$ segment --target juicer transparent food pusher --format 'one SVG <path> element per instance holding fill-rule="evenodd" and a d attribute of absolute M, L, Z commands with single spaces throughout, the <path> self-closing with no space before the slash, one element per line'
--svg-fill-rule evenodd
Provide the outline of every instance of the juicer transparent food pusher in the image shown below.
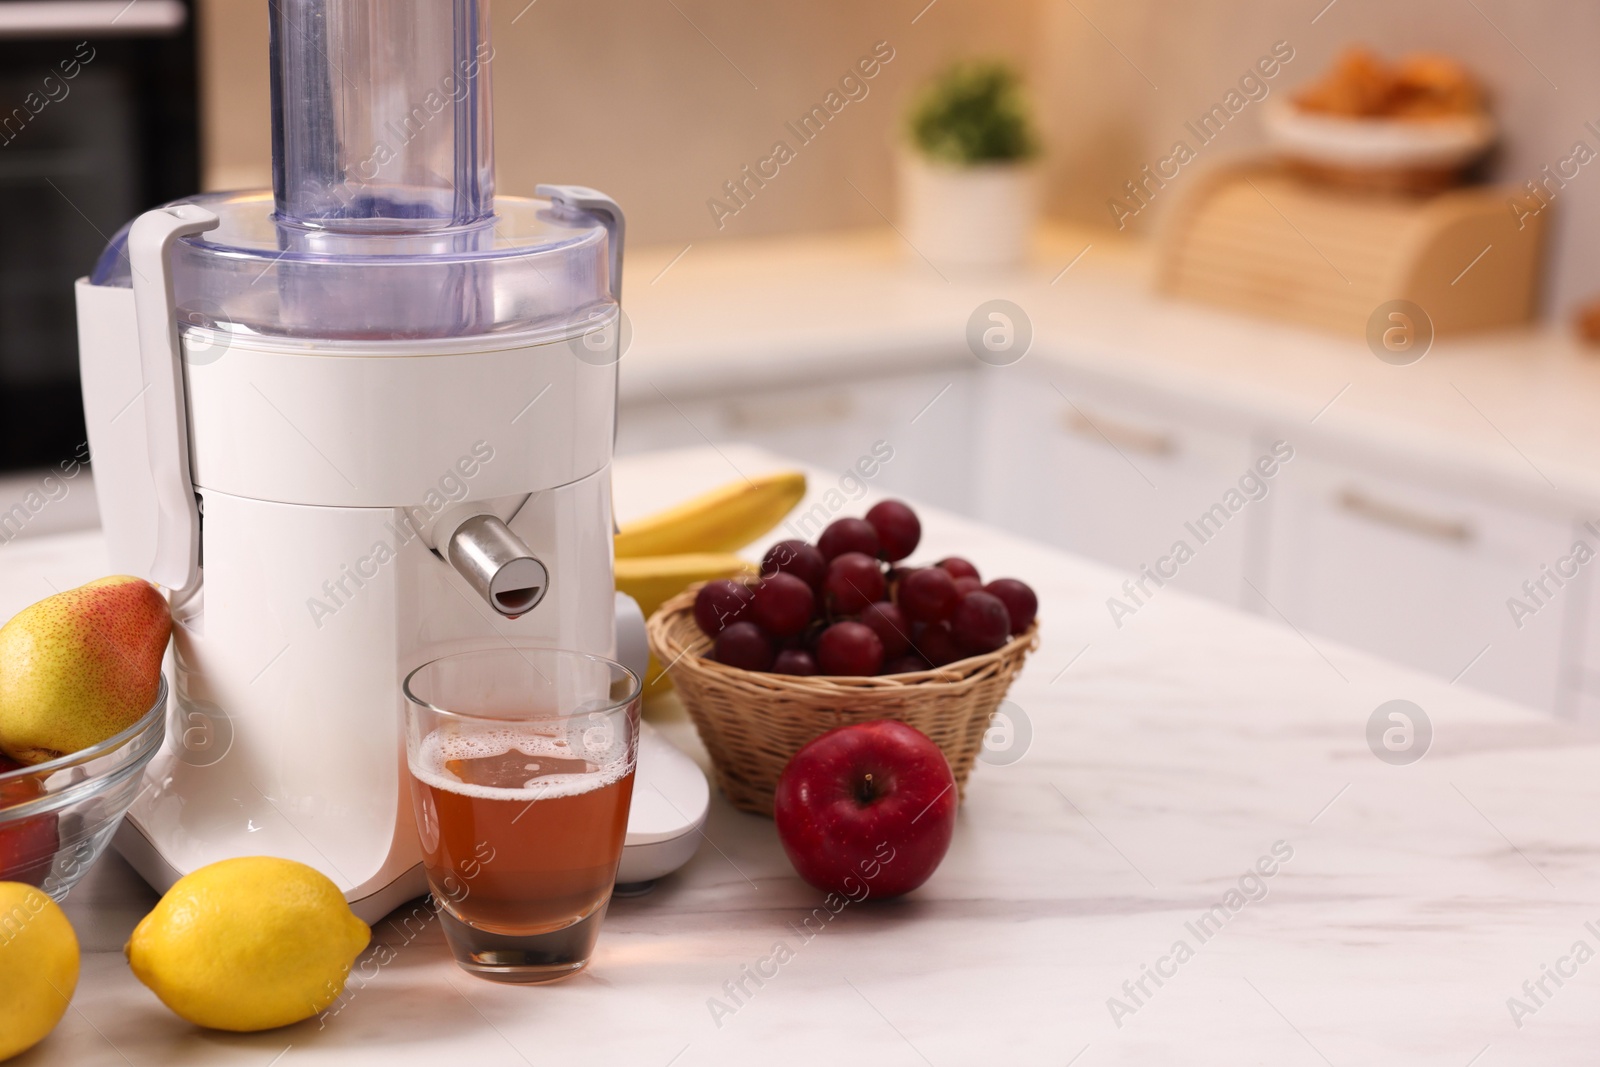
<path fill-rule="evenodd" d="M 78 292 L 82 370 L 95 478 L 113 569 L 144 576 L 170 590 L 174 609 L 173 711 L 168 744 L 118 835 L 118 847 L 158 889 L 203 864 L 234 855 L 277 854 L 324 870 L 368 919 L 424 891 L 399 739 L 400 679 L 409 668 L 450 650 L 506 641 L 616 654 L 617 635 L 611 559 L 610 464 L 614 430 L 622 214 L 606 196 L 578 186 L 539 186 L 539 199 L 494 196 L 486 4 L 483 0 L 270 0 L 274 190 L 200 195 L 145 213 L 118 233 Z"/>

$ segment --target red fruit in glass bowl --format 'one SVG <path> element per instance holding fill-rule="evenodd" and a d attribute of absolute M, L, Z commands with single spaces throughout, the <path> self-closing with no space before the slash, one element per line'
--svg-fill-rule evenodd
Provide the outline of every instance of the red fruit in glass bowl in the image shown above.
<path fill-rule="evenodd" d="M 801 878 L 821 891 L 841 893 L 856 901 L 899 896 L 924 884 L 943 860 L 954 834 L 958 802 L 953 774 L 941 750 L 925 735 L 902 722 L 882 720 L 838 727 L 820 736 L 796 753 L 782 773 L 775 792 L 774 819 L 785 852 Z"/>
<path fill-rule="evenodd" d="M 1006 606 L 998 597 L 979 591 L 968 594 L 960 601 L 950 622 L 951 632 L 963 652 L 968 655 L 977 655 L 994 651 L 1005 645 L 1010 633 L 1010 619 Z"/>
<path fill-rule="evenodd" d="M 838 614 L 853 614 L 863 610 L 883 597 L 885 590 L 885 582 L 880 565 L 875 558 L 859 552 L 848 552 L 834 558 L 830 563 L 827 577 L 824 582 L 824 594 L 831 609 Z"/>
<path fill-rule="evenodd" d="M 1001 578 L 990 582 L 984 587 L 984 591 L 1000 599 L 1006 606 L 1010 621 L 1010 634 L 1017 635 L 1026 632 L 1036 617 L 1038 603 L 1036 594 L 1027 584 L 1013 578 Z"/>
<path fill-rule="evenodd" d="M 813 676 L 820 672 L 813 654 L 801 648 L 791 648 L 780 651 L 775 658 L 771 669 L 771 673 L 784 674 L 794 676 Z"/>
<path fill-rule="evenodd" d="M 963 658 L 966 654 L 952 632 L 950 625 L 947 621 L 928 625 L 913 636 L 913 649 L 935 667 L 942 666 Z"/>
<path fill-rule="evenodd" d="M 962 576 L 954 579 L 954 583 L 958 594 L 958 600 L 968 594 L 983 589 L 983 584 L 979 579 L 969 576 Z"/>
<path fill-rule="evenodd" d="M 694 617 L 702 632 L 715 638 L 727 626 L 745 617 L 754 599 L 754 592 L 743 583 L 728 579 L 718 579 L 706 583 L 697 593 L 694 605 Z"/>
<path fill-rule="evenodd" d="M 774 659 L 774 649 L 770 639 L 754 622 L 740 621 L 725 627 L 717 637 L 713 649 L 713 654 L 716 661 L 728 666 L 750 671 L 765 672 L 771 667 Z"/>
<path fill-rule="evenodd" d="M 783 638 L 794 636 L 803 631 L 811 619 L 815 605 L 815 597 L 810 586 L 797 575 L 781 572 L 762 579 L 755 589 L 750 611 L 753 620 L 772 636 Z"/>
<path fill-rule="evenodd" d="M 862 611 L 860 621 L 874 631 L 882 642 L 885 659 L 892 659 L 905 653 L 910 647 L 911 624 L 896 605 L 887 601 L 880 601 L 870 605 Z"/>
<path fill-rule="evenodd" d="M 54 856 L 59 846 L 58 813 L 51 812 L 10 821 L 0 821 L 0 881 L 20 882 L 40 886 L 53 867 Z M 23 765 L 0 755 L 0 812 L 44 795 L 45 789 L 37 777 L 24 775 L 11 779 L 3 778 L 7 773 L 24 769 Z"/>
<path fill-rule="evenodd" d="M 818 639 L 816 649 L 816 660 L 821 674 L 831 676 L 870 676 L 878 673 L 883 661 L 883 646 L 876 633 L 862 623 L 851 621 L 837 622 L 824 630 Z"/>
<path fill-rule="evenodd" d="M 825 559 L 830 561 L 845 553 L 858 552 L 877 559 L 881 547 L 877 533 L 873 526 L 865 520 L 857 518 L 841 518 L 830 524 L 818 539 L 817 547 Z"/>
<path fill-rule="evenodd" d="M 937 567 L 944 570 L 954 578 L 966 577 L 981 578 L 978 569 L 969 561 L 960 557 L 948 557 L 936 563 Z"/>
<path fill-rule="evenodd" d="M 892 562 L 906 558 L 914 551 L 920 541 L 921 530 L 919 518 L 909 506 L 898 500 L 885 500 L 873 506 L 866 514 L 866 520 L 874 529 L 878 536 L 880 547 L 879 555 L 884 559 Z"/>
<path fill-rule="evenodd" d="M 780 572 L 793 574 L 803 580 L 816 592 L 820 592 L 827 569 L 827 561 L 817 548 L 803 541 L 790 539 L 776 543 L 766 552 L 761 565 L 761 574 L 766 577 Z"/>
<path fill-rule="evenodd" d="M 899 582 L 896 590 L 898 605 L 908 618 L 914 622 L 934 623 L 948 619 L 954 611 L 959 598 L 954 579 L 947 571 L 939 568 L 922 568 L 906 574 Z"/>

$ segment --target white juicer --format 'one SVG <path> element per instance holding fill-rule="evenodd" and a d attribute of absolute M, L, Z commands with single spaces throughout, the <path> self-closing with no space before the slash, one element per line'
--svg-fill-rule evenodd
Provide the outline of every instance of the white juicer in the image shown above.
<path fill-rule="evenodd" d="M 607 196 L 580 186 L 539 186 L 539 199 L 494 196 L 486 0 L 271 0 L 274 190 L 200 195 L 147 212 L 120 231 L 77 291 L 84 400 L 100 509 L 113 567 L 169 589 L 176 620 L 168 740 L 115 839 L 121 853 L 158 889 L 218 858 L 263 854 L 295 858 L 325 872 L 368 921 L 425 891 L 405 775 L 399 682 L 409 669 L 445 652 L 506 642 L 615 654 L 643 674 L 642 622 L 632 601 L 613 594 L 610 468 L 615 423 L 623 214 Z M 644 737 L 621 881 L 646 882 L 692 855 L 708 798 L 703 775 L 660 737 Z"/>

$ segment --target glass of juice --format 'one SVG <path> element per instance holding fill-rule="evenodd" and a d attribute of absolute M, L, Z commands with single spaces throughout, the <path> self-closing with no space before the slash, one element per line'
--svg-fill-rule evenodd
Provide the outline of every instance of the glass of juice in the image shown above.
<path fill-rule="evenodd" d="M 641 685 L 630 670 L 606 658 L 574 651 L 509 647 L 449 654 L 420 666 L 406 678 L 406 752 L 414 810 L 428 879 L 441 923 L 457 963 L 470 972 L 492 980 L 529 983 L 555 980 L 581 971 L 591 958 L 623 848 L 634 781 Z"/>

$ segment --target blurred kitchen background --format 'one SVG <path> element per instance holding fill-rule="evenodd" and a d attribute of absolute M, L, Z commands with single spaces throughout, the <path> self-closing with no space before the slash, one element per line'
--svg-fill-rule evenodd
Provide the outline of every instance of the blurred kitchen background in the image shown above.
<path fill-rule="evenodd" d="M 1589 355 L 1583 311 L 1600 292 L 1600 140 L 1600 0 L 1199 0 L 902 0 L 792 4 L 683 0 L 494 0 L 494 69 L 500 191 L 531 196 L 537 182 L 581 182 L 607 191 L 629 211 L 621 452 L 745 440 L 841 473 L 883 440 L 896 452 L 876 484 L 1104 561 L 1106 639 L 1136 639 L 1139 616 L 1171 585 L 1294 627 L 1309 643 L 1340 642 L 1564 716 L 1600 711 L 1600 612 L 1587 564 L 1600 539 L 1600 363 Z M 52 10 L 107 22 L 124 0 L 0 0 L 1 106 L 21 101 L 83 39 L 99 50 L 66 99 L 42 109 L 0 148 L 8 205 L 0 251 L 0 465 L 18 473 L 0 487 L 0 539 L 93 521 L 92 495 L 78 490 L 8 526 L 3 509 L 79 443 L 70 288 L 111 233 L 137 210 L 190 191 L 270 185 L 266 0 L 136 0 L 141 20 L 82 32 Z M 944 186 L 907 145 L 908 113 L 934 78 L 968 59 L 997 60 L 1018 73 L 1037 157 L 1018 186 L 997 166 L 988 185 Z M 1321 128 L 1287 104 L 1360 44 L 1386 64 L 1427 52 L 1419 78 L 1466 78 L 1471 94 L 1452 126 Z M 1259 499 L 1240 480 L 1276 454 Z M 1408 138 L 1422 129 L 1450 133 L 1430 149 Z M 1221 515 L 1206 538 L 1188 529 L 1203 514 Z M 1172 161 L 1177 141 L 1197 149 L 1193 161 Z M 805 138 L 796 124 L 828 107 Z M 794 158 L 768 163 L 781 139 Z M 1170 561 L 1181 539 L 1194 559 Z"/>
<path fill-rule="evenodd" d="M 888 212 L 895 202 L 894 153 L 909 96 L 931 75 L 956 58 L 1003 56 L 1022 69 L 1031 89 L 1044 146 L 1041 187 L 1046 215 L 1100 227 L 1109 223 L 1106 200 L 1156 158 L 1276 42 L 1288 41 L 1296 57 L 1271 84 L 1276 95 L 1321 73 L 1345 46 L 1361 42 L 1390 57 L 1419 49 L 1454 56 L 1486 84 L 1506 136 L 1494 171 L 1521 183 L 1566 154 L 1600 112 L 1600 68 L 1585 58 L 1600 33 L 1600 4 L 1586 0 L 1415 0 L 1405 3 L 1359 0 L 1209 0 L 1179 4 L 1148 0 L 899 0 L 871 5 L 825 0 L 802 5 L 698 0 L 536 0 L 494 0 L 496 122 L 501 136 L 498 179 L 505 191 L 526 195 L 550 174 L 577 170 L 627 206 L 634 239 L 642 243 L 675 243 L 883 225 L 872 204 Z M 262 186 L 271 179 L 264 0 L 200 0 L 203 179 L 210 189 Z M 869 99 L 806 151 L 807 157 L 760 206 L 718 230 L 704 204 L 740 167 L 764 155 L 785 122 L 802 114 L 880 39 L 892 44 L 896 57 L 870 85 Z M 1553 250 L 1550 305 L 1559 310 L 1600 290 L 1600 245 L 1570 237 L 1600 225 L 1600 181 L 1564 194 Z M 1216 150 L 1243 153 L 1263 144 L 1260 123 L 1247 113 Z M 1165 203 L 1129 224 L 1137 234 L 1153 235 Z"/>

